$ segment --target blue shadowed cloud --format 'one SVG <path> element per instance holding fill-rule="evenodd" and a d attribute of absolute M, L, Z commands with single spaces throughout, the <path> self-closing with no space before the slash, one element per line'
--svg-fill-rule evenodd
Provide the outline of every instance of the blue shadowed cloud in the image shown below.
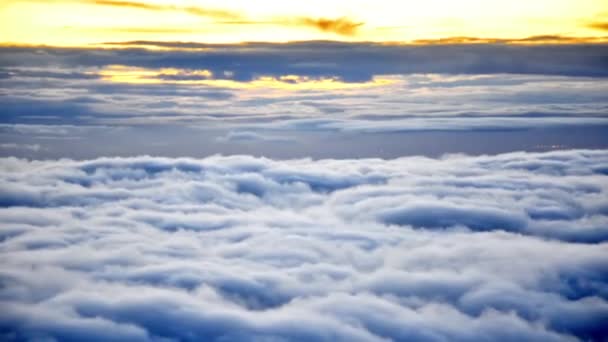
<path fill-rule="evenodd" d="M 33 161 L 5 157 L 0 163 L 0 256 L 4 263 L 0 272 L 0 335 L 4 340 L 81 339 L 88 335 L 100 340 L 314 340 L 419 340 L 601 340 L 606 334 L 604 323 L 608 315 L 606 261 L 608 211 L 605 151 L 577 150 L 549 153 L 518 153 L 474 157 L 458 155 L 436 159 L 413 157 L 390 160 L 374 159 L 276 160 L 246 156 L 212 157 L 203 159 L 147 157 Z"/>
<path fill-rule="evenodd" d="M 125 49 L 101 50 L 92 49 L 3 47 L 0 66 L 6 67 L 11 66 L 68 65 L 72 67 L 97 67 L 111 65 L 121 65 L 149 68 L 205 69 L 222 76 L 228 70 L 235 80 L 246 81 L 253 79 L 256 75 L 279 76 L 291 74 L 313 76 L 336 76 L 346 82 L 357 82 L 370 80 L 373 75 L 442 73 L 453 74 L 524 74 L 602 77 L 608 76 L 608 48 L 606 44 L 515 45 L 509 44 L 449 44 L 427 45 L 388 45 L 369 43 L 315 42 L 299 42 L 286 44 L 254 43 L 231 45 L 148 42 L 128 42 L 129 46 L 135 44 L 190 49 L 162 51 L 129 48 Z"/>
<path fill-rule="evenodd" d="M 94 129 L 91 134 L 24 134 L 5 126 L 0 143 L 38 146 L 42 149 L 2 149 L 2 155 L 92 157 L 102 155 L 122 155 L 147 154 L 208 156 L 214 153 L 267 155 L 277 157 L 313 156 L 318 157 L 398 156 L 406 154 L 438 155 L 447 152 L 492 153 L 520 150 L 543 150 L 568 147 L 593 148 L 608 146 L 606 135 L 608 99 L 607 50 L 604 44 L 573 45 L 451 44 L 395 46 L 364 43 L 313 42 L 281 44 L 254 43 L 237 45 L 137 42 L 141 44 L 188 48 L 183 50 L 30 48 L 22 47 L 3 47 L 0 55 L 2 116 L 0 122 L 6 125 L 31 125 L 33 133 L 43 125 L 49 131 L 58 126 L 104 127 L 109 129 Z M 130 71 L 147 75 L 137 83 L 110 79 L 108 75 L 129 75 Z M 337 89 L 315 88 L 314 82 L 338 81 Z M 276 88 L 255 84 L 265 79 L 271 79 Z"/>

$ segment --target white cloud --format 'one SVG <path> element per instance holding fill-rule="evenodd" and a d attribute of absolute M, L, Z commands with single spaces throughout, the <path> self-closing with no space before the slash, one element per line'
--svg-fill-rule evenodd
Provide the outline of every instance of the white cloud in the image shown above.
<path fill-rule="evenodd" d="M 193 340 L 439 340 L 556 340 L 601 339 L 608 314 L 607 257 L 608 253 L 608 152 L 578 150 L 542 154 L 516 153 L 495 156 L 427 158 L 280 161 L 245 156 L 171 159 L 150 157 L 36 161 L 7 158 L 0 161 L 0 333 L 3 339 Z"/>

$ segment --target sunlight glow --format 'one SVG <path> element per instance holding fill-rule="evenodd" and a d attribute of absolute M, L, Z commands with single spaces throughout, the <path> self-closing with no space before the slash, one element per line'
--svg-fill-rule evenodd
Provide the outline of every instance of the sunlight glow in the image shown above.
<path fill-rule="evenodd" d="M 124 1 L 96 0 L 5 0 L 0 3 L 0 43 L 39 44 L 62 46 L 81 46 L 109 42 L 141 40 L 228 43 L 251 41 L 281 42 L 307 40 L 371 41 L 384 42 L 409 42 L 457 37 L 469 37 L 487 39 L 516 39 L 545 35 L 575 37 L 602 37 L 607 36 L 608 2 L 601 0 L 524 0 L 498 1 L 468 0 L 428 0 L 423 2 L 407 0 L 378 0 L 373 2 L 356 0 L 346 2 L 313 0 L 301 2 L 262 0 L 257 1 L 231 0 L 222 1 L 184 0 L 179 1 L 143 0 Z"/>
<path fill-rule="evenodd" d="M 377 76 L 367 82 L 344 82 L 337 77 L 325 77 L 315 78 L 303 75 L 259 76 L 250 81 L 239 81 L 228 78 L 232 75 L 230 71 L 224 72 L 222 76 L 227 78 L 215 78 L 212 72 L 208 70 L 183 70 L 171 68 L 153 69 L 139 68 L 120 65 L 112 65 L 102 70 L 97 74 L 105 81 L 116 83 L 145 84 L 201 85 L 215 87 L 241 89 L 262 88 L 292 90 L 325 90 L 348 89 L 383 86 L 395 83 L 395 80 L 388 77 Z"/>

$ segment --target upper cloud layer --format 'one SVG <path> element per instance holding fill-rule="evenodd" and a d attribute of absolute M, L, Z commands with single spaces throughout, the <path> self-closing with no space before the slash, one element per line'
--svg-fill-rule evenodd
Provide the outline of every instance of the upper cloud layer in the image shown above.
<path fill-rule="evenodd" d="M 279 158 L 309 156 L 321 157 L 400 156 L 407 154 L 439 155 L 446 152 L 495 153 L 517 150 L 537 150 L 541 147 L 602 148 L 608 146 L 607 126 L 608 90 L 606 44 L 581 45 L 517 46 L 507 44 L 410 46 L 324 42 L 273 44 L 212 45 L 184 43 L 133 42 L 128 45 L 153 46 L 162 50 L 126 49 L 74 49 L 5 47 L 0 54 L 0 102 L 2 107 L 0 144 L 40 145 L 40 150 L 2 149 L 0 154 L 40 158 L 69 156 L 90 158 L 102 155 L 135 155 L 139 154 L 207 156 L 214 153 L 266 155 Z M 78 139 L 78 144 L 58 143 L 57 134 L 28 135 L 9 132 L 22 130 L 24 124 L 62 132 L 66 126 L 101 126 L 114 128 L 91 135 L 65 134 L 72 139 Z M 278 138 L 291 143 L 269 145 Z M 12 130 L 9 125 L 21 125 L 19 130 Z"/>
<path fill-rule="evenodd" d="M 199 121 L 211 127 L 210 121 L 222 120 L 224 127 L 245 122 L 249 124 L 275 122 L 271 127 L 294 127 L 303 123 L 290 119 L 311 120 L 310 128 L 381 131 L 489 129 L 511 129 L 568 124 L 597 124 L 599 116 L 605 116 L 608 102 L 604 45 L 578 46 L 519 46 L 497 45 L 385 46 L 370 44 L 319 43 L 223 45 L 193 45 L 193 51 L 149 51 L 137 49 L 111 50 L 4 48 L 0 58 L 0 85 L 4 114 L 0 121 L 7 123 L 120 124 L 185 122 Z"/>
<path fill-rule="evenodd" d="M 608 241 L 608 152 L 580 150 L 540 154 L 516 153 L 497 156 L 342 160 L 274 160 L 241 156 L 198 159 L 134 158 L 107 158 L 85 161 L 30 161 L 8 158 L 0 161 L 0 256 L 3 262 L 0 272 L 0 331 L 4 340 L 48 339 L 151 340 L 405 340 L 430 341 L 551 340 L 603 339 L 608 311 L 607 263 Z"/>
<path fill-rule="evenodd" d="M 174 42 L 135 41 L 112 43 L 108 42 L 108 46 L 146 47 L 178 49 L 173 51 L 152 51 L 139 49 L 115 50 L 84 49 L 3 47 L 0 59 L 0 66 L 22 66 L 59 65 L 74 67 L 100 67 L 112 65 L 123 65 L 135 67 L 152 68 L 204 69 L 212 71 L 214 75 L 224 75 L 225 70 L 232 72 L 232 78 L 239 80 L 252 80 L 257 75 L 275 76 L 297 75 L 338 77 L 346 82 L 369 81 L 374 75 L 436 73 L 461 74 L 529 74 L 604 77 L 608 76 L 606 57 L 608 53 L 608 45 L 604 44 L 515 45 L 505 44 L 454 44 L 448 43 L 433 45 L 392 45 L 369 43 L 315 42 L 298 42 L 283 44 L 259 43 L 237 44 L 209 44 Z M 325 29 L 335 28 L 346 31 L 357 28 L 356 24 L 345 19 L 333 20 L 299 19 L 295 20 Z"/>

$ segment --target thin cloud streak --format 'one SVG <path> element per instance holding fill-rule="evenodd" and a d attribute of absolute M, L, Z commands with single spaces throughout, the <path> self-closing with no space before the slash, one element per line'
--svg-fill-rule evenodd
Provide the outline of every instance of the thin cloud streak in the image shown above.
<path fill-rule="evenodd" d="M 321 32 L 332 33 L 344 36 L 355 36 L 358 30 L 364 23 L 360 22 L 356 22 L 346 17 L 342 17 L 333 19 L 329 18 L 300 17 L 294 18 L 277 18 L 265 21 L 248 20 L 248 18 L 239 12 L 221 9 L 214 9 L 191 6 L 184 7 L 168 5 L 156 5 L 147 3 L 127 1 L 105 0 L 92 0 L 91 2 L 97 5 L 108 6 L 132 8 L 153 11 L 178 11 L 201 17 L 226 20 L 218 23 L 220 24 L 241 25 L 272 25 L 294 27 L 304 27 L 313 28 Z M 163 32 L 161 28 L 151 28 L 152 32 Z M 174 30 L 169 28 L 167 32 L 174 32 Z M 149 30 L 139 31 L 140 32 L 150 32 Z"/>
<path fill-rule="evenodd" d="M 588 27 L 592 28 L 597 30 L 608 31 L 608 21 L 604 22 L 594 22 L 588 25 Z"/>
<path fill-rule="evenodd" d="M 608 41 L 608 37 L 576 37 L 557 35 L 551 35 L 547 34 L 522 38 L 494 38 L 465 36 L 457 37 L 451 37 L 435 39 L 421 39 L 412 41 L 414 45 L 433 45 L 486 44 L 514 44 L 545 45 L 568 44 L 599 43 L 603 43 Z"/>
<path fill-rule="evenodd" d="M 356 22 L 346 17 L 342 17 L 334 19 L 324 18 L 301 17 L 299 18 L 278 18 L 267 21 L 249 21 L 245 20 L 235 21 L 229 21 L 219 22 L 220 24 L 233 25 L 271 25 L 293 27 L 301 27 L 312 28 L 323 32 L 336 34 L 344 36 L 356 36 L 359 32 L 359 28 L 365 24 L 362 22 Z"/>
<path fill-rule="evenodd" d="M 345 17 L 335 19 L 319 18 L 318 19 L 312 18 L 300 18 L 296 23 L 304 26 L 308 26 L 313 27 L 321 31 L 334 33 L 345 36 L 352 36 L 356 35 L 358 30 L 364 23 L 360 22 L 355 22 Z"/>
<path fill-rule="evenodd" d="M 182 11 L 193 15 L 210 18 L 227 19 L 233 19 L 237 20 L 243 18 L 242 14 L 234 11 L 219 9 L 213 9 L 190 6 L 184 7 L 168 5 L 155 5 L 146 3 L 126 1 L 102 0 L 94 0 L 91 2 L 98 5 L 133 8 L 154 11 Z"/>

